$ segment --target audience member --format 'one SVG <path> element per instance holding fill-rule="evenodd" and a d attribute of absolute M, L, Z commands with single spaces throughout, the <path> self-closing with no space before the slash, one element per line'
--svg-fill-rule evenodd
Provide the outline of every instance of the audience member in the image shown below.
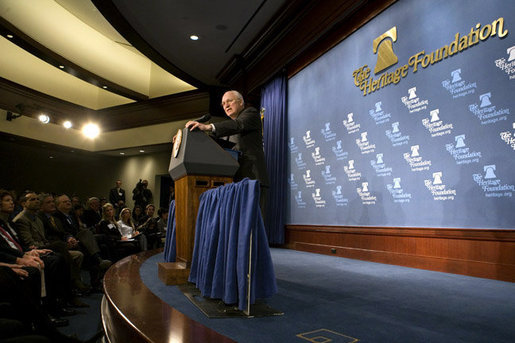
<path fill-rule="evenodd" d="M 119 226 L 114 217 L 114 208 L 112 204 L 108 203 L 102 207 L 102 219 L 99 224 L 99 232 L 105 235 L 111 256 L 111 260 L 117 260 L 124 257 L 139 251 L 138 245 L 134 242 L 122 237 Z"/>
<path fill-rule="evenodd" d="M 86 208 L 83 213 L 81 220 L 88 228 L 93 228 L 100 222 L 102 218 L 100 208 L 100 199 L 96 197 L 92 197 L 87 200 L 86 204 Z"/>
<path fill-rule="evenodd" d="M 137 205 L 136 204 L 133 210 L 132 215 L 133 222 L 136 227 L 139 226 L 140 221 L 143 216 L 144 216 L 143 209 L 141 206 Z"/>
<path fill-rule="evenodd" d="M 148 188 L 148 182 L 147 180 L 143 180 L 143 181 L 140 179 L 136 186 L 133 190 L 133 200 L 135 201 L 135 205 L 138 205 L 142 207 L 140 208 L 145 208 L 148 204 L 152 203 L 153 197 L 152 193 Z"/>
<path fill-rule="evenodd" d="M 72 195 L 71 199 L 72 203 L 72 205 L 73 207 L 78 206 L 83 207 L 82 201 L 80 200 L 79 196 L 75 195 Z"/>
<path fill-rule="evenodd" d="M 24 251 L 15 228 L 15 224 L 9 220 L 9 215 L 14 211 L 13 199 L 9 192 L 0 189 L 0 262 L 20 266 L 28 273 L 23 273 L 18 267 L 12 268 L 15 273 L 25 277 L 30 281 L 40 286 L 32 286 L 40 290 L 39 294 L 43 299 L 47 307 L 53 315 L 67 315 L 75 313 L 65 307 L 65 299 L 71 297 L 70 278 L 70 273 L 69 268 L 66 264 L 64 258 L 58 253 L 53 252 L 48 249 L 30 249 Z M 57 318 L 51 318 L 52 323 L 57 326 L 67 325 L 68 321 Z M 39 276 L 39 270 L 44 270 L 44 283 L 45 287 L 41 289 L 41 277 Z"/>
<path fill-rule="evenodd" d="M 126 238 L 128 240 L 132 239 L 136 239 L 139 243 L 140 247 L 143 251 L 147 250 L 147 240 L 145 234 L 140 233 L 135 227 L 131 217 L 131 210 L 128 208 L 123 208 L 120 213 L 120 219 L 117 223 L 119 227 L 122 238 L 122 240 Z"/>
<path fill-rule="evenodd" d="M 158 218 L 154 217 L 155 209 L 154 205 L 150 204 L 145 207 L 145 215 L 140 219 L 139 224 L 137 228 L 140 232 L 142 232 L 146 235 L 149 249 L 155 249 L 159 247 L 161 242 L 161 236 L 158 230 L 157 226 L 157 222 Z"/>
<path fill-rule="evenodd" d="M 22 203 L 24 210 L 14 218 L 13 222 L 15 223 L 16 229 L 19 235 L 22 246 L 25 250 L 44 249 L 48 249 L 61 255 L 64 259 L 66 266 L 68 278 L 65 284 L 66 297 L 70 304 L 77 307 L 84 307 L 88 305 L 80 301 L 76 296 L 72 296 L 72 284 L 78 284 L 75 269 L 77 265 L 73 263 L 73 259 L 68 250 L 65 243 L 56 241 L 51 243 L 47 239 L 45 235 L 44 225 L 40 218 L 36 215 L 40 205 L 40 200 L 35 192 L 27 192 L 22 199 Z"/>
<path fill-rule="evenodd" d="M 158 219 L 156 224 L 157 226 L 158 231 L 161 235 L 161 237 L 165 237 L 168 223 L 169 212 L 169 208 L 160 208 L 158 211 Z"/>
<path fill-rule="evenodd" d="M 121 189 L 122 181 L 118 179 L 115 183 L 115 188 L 112 188 L 109 193 L 109 201 L 114 207 L 117 215 L 119 214 L 121 209 L 125 207 L 125 191 L 122 187 Z"/>
<path fill-rule="evenodd" d="M 0 301 L 2 305 L 0 309 L 0 339 L 4 342 L 18 342 L 29 343 L 44 342 L 71 343 L 80 341 L 74 338 L 66 336 L 59 332 L 56 328 L 59 324 L 56 319 L 52 318 L 48 314 L 40 304 L 40 297 L 39 293 L 40 283 L 38 282 L 39 272 L 36 276 L 34 282 L 31 281 L 31 275 L 26 269 L 32 269 L 29 267 L 24 267 L 25 269 L 20 269 L 4 263 L 0 263 Z M 66 324 L 68 321 L 64 319 L 58 320 Z"/>
<path fill-rule="evenodd" d="M 94 291 L 101 291 L 101 281 L 102 275 L 112 263 L 108 260 L 102 259 L 101 252 L 99 245 L 102 245 L 105 236 L 101 235 L 94 235 L 92 231 L 83 227 L 81 227 L 75 216 L 71 213 L 72 208 L 71 201 L 67 195 L 63 194 L 56 198 L 56 205 L 57 209 L 53 215 L 61 224 L 64 231 L 78 243 L 78 247 L 85 255 L 89 265 L 91 285 Z"/>
<path fill-rule="evenodd" d="M 67 252 L 72 258 L 71 271 L 72 279 L 74 288 L 82 292 L 89 292 L 89 287 L 82 282 L 80 272 L 84 258 L 84 254 L 78 250 L 78 241 L 70 234 L 65 231 L 60 220 L 53 216 L 56 210 L 55 201 L 53 195 L 46 193 L 44 193 L 39 195 L 40 205 L 40 209 L 37 214 L 43 224 L 45 237 L 48 242 L 46 246 L 52 249 L 56 250 L 57 243 L 60 249 L 63 243 L 66 245 Z"/>

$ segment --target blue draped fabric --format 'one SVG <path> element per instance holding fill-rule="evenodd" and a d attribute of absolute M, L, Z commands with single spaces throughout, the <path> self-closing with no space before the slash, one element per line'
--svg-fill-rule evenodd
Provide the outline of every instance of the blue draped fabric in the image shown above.
<path fill-rule="evenodd" d="M 265 157 L 267 168 L 270 178 L 270 188 L 265 215 L 267 233 L 268 239 L 270 244 L 283 244 L 287 197 L 287 162 L 289 158 L 287 148 L 287 124 L 286 109 L 287 81 L 286 76 L 282 75 L 277 77 L 266 85 L 262 90 L 261 95 L 261 109 L 265 108 L 263 132 Z"/>
<path fill-rule="evenodd" d="M 201 195 L 196 227 L 195 242 L 189 281 L 195 283 L 202 295 L 211 298 L 221 299 L 228 304 L 237 303 L 240 310 L 246 309 L 247 277 L 250 256 L 252 262 L 251 267 L 251 291 L 250 300 L 253 304 L 256 298 L 268 298 L 277 292 L 277 287 L 270 252 L 259 205 L 259 183 L 255 180 L 246 179 L 237 183 L 233 183 L 207 191 Z M 249 254 L 251 232 L 252 234 L 252 255 Z"/>
<path fill-rule="evenodd" d="M 170 201 L 169 214 L 167 225 L 167 229 L 165 242 L 164 253 L 164 258 L 165 262 L 175 262 L 176 258 L 176 232 L 175 211 L 175 200 Z"/>

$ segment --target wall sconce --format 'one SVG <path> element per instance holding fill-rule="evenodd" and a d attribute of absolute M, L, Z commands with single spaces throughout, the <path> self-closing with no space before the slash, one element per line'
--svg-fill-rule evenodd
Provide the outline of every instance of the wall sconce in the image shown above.
<path fill-rule="evenodd" d="M 11 121 L 15 119 L 20 117 L 21 115 L 22 114 L 18 114 L 8 111 L 7 111 L 6 115 L 6 119 L 7 121 Z"/>

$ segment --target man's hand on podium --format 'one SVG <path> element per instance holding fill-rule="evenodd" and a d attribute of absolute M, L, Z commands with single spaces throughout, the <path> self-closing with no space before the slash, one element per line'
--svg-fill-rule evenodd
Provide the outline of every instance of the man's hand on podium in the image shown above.
<path fill-rule="evenodd" d="M 212 127 L 209 123 L 208 125 L 195 121 L 188 121 L 185 126 L 185 127 L 190 129 L 190 131 L 192 131 L 197 128 L 201 130 L 202 131 L 212 131 Z"/>

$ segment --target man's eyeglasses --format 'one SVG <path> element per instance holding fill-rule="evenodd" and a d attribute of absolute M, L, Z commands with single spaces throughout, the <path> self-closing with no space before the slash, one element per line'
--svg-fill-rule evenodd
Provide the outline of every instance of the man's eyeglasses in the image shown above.
<path fill-rule="evenodd" d="M 226 101 L 222 101 L 221 104 L 222 107 L 225 107 L 225 105 L 230 104 L 236 100 L 237 99 L 227 99 Z"/>

